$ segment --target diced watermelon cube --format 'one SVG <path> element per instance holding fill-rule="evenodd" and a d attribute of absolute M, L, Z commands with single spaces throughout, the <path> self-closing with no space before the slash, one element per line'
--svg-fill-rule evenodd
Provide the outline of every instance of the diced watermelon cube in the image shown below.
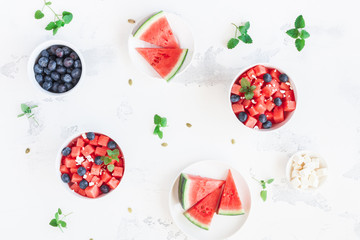
<path fill-rule="evenodd" d="M 123 175 L 123 168 L 121 167 L 114 167 L 114 170 L 112 174 L 114 177 L 122 177 Z"/>
<path fill-rule="evenodd" d="M 251 80 L 253 77 L 253 75 L 256 76 L 256 74 L 254 70 L 255 69 L 252 69 L 248 70 L 246 74 L 247 74 L 247 75 Z"/>
<path fill-rule="evenodd" d="M 78 191 L 78 195 L 79 194 L 83 196 L 86 196 L 85 190 L 84 190 L 80 188 Z"/>
<path fill-rule="evenodd" d="M 118 185 L 120 183 L 119 179 L 118 181 L 115 177 L 112 177 L 108 183 L 107 182 L 108 186 L 112 189 L 115 189 Z"/>
<path fill-rule="evenodd" d="M 103 183 L 103 181 L 101 180 L 97 183 L 94 184 L 97 185 L 99 188 Z"/>
<path fill-rule="evenodd" d="M 84 147 L 85 142 L 84 141 L 80 136 L 77 140 L 76 146 L 79 147 Z"/>
<path fill-rule="evenodd" d="M 258 86 L 262 87 L 264 84 L 265 83 L 263 79 L 259 78 L 258 77 L 255 81 L 254 79 L 254 85 L 258 85 Z"/>
<path fill-rule="evenodd" d="M 280 86 L 278 82 L 277 81 L 273 79 L 270 83 L 267 84 L 270 85 L 273 89 L 275 92 L 279 90 L 280 89 L 279 85 Z"/>
<path fill-rule="evenodd" d="M 243 104 L 244 108 L 247 109 L 250 107 L 251 107 L 252 103 L 251 100 L 249 100 L 245 99 L 242 104 Z"/>
<path fill-rule="evenodd" d="M 67 158 L 65 158 L 65 162 L 64 162 L 66 167 L 69 168 L 75 168 L 76 166 L 76 164 L 75 159 Z"/>
<path fill-rule="evenodd" d="M 283 121 L 284 121 L 284 116 L 283 107 L 281 106 L 276 106 L 273 111 L 273 118 L 275 123 L 279 123 Z"/>
<path fill-rule="evenodd" d="M 119 160 L 119 162 L 116 162 L 115 166 L 123 167 L 124 165 L 123 159 L 120 157 Z"/>
<path fill-rule="evenodd" d="M 252 128 L 254 128 L 255 124 L 256 126 L 257 121 L 254 117 L 250 116 L 248 116 L 248 118 L 246 122 L 245 123 L 246 126 Z"/>
<path fill-rule="evenodd" d="M 101 175 L 101 179 L 102 181 L 107 183 L 111 178 L 111 175 L 106 171 L 102 173 L 104 174 Z"/>
<path fill-rule="evenodd" d="M 98 176 L 100 173 L 101 165 L 99 165 L 93 164 L 91 168 L 91 174 L 94 175 Z"/>
<path fill-rule="evenodd" d="M 240 92 L 241 86 L 237 84 L 235 84 L 232 86 L 231 93 L 236 95 L 240 95 Z"/>
<path fill-rule="evenodd" d="M 256 124 L 256 125 L 260 130 L 262 128 L 262 124 L 259 120 Z"/>
<path fill-rule="evenodd" d="M 72 175 L 71 182 L 79 182 L 84 178 L 80 176 L 76 173 L 75 173 Z"/>
<path fill-rule="evenodd" d="M 272 111 L 272 110 L 275 106 L 275 105 L 272 101 L 268 100 L 270 101 L 267 101 L 265 105 L 267 110 L 268 111 Z"/>
<path fill-rule="evenodd" d="M 70 168 L 70 171 L 73 175 L 73 173 L 77 173 L 77 168 L 76 167 L 74 168 Z"/>
<path fill-rule="evenodd" d="M 88 161 L 89 160 L 86 160 L 82 162 L 82 166 L 86 168 L 87 170 L 91 168 L 93 163 Z"/>
<path fill-rule="evenodd" d="M 261 96 L 261 87 L 258 85 L 253 85 L 257 87 L 256 88 L 253 92 L 254 93 L 254 97 L 257 98 Z"/>
<path fill-rule="evenodd" d="M 68 168 L 64 165 L 61 165 L 60 167 L 60 171 L 61 173 L 65 173 L 69 174 L 70 172 Z"/>
<path fill-rule="evenodd" d="M 266 111 L 268 112 L 265 112 L 265 114 L 267 118 L 267 120 L 271 121 L 272 119 L 273 121 L 273 113 L 269 111 L 270 112 Z"/>
<path fill-rule="evenodd" d="M 97 177 L 90 174 L 92 173 L 88 173 L 84 175 L 84 180 L 85 178 L 88 182 L 92 182 L 92 179 L 95 177 Z"/>
<path fill-rule="evenodd" d="M 109 137 L 102 135 L 101 135 L 98 140 L 98 144 L 102 146 L 105 146 L 106 147 L 109 141 Z"/>
<path fill-rule="evenodd" d="M 295 101 L 295 96 L 293 91 L 291 90 L 287 91 L 285 91 L 285 98 L 286 100 Z"/>
<path fill-rule="evenodd" d="M 75 158 L 75 157 L 80 156 L 80 153 L 81 147 L 72 147 L 71 154 L 71 156 Z"/>
<path fill-rule="evenodd" d="M 101 192 L 98 186 L 94 185 L 90 187 L 87 187 L 85 190 L 85 192 L 87 197 L 91 198 L 95 198 L 99 196 Z"/>
<path fill-rule="evenodd" d="M 279 81 L 279 77 L 281 73 L 277 70 L 276 69 L 272 69 L 270 72 L 270 74 L 272 77 L 272 78 L 277 80 L 278 81 Z"/>
<path fill-rule="evenodd" d="M 95 154 L 95 155 L 100 156 L 105 156 L 107 153 L 108 148 L 104 147 L 96 147 Z"/>
<path fill-rule="evenodd" d="M 261 103 L 257 103 L 254 107 L 255 110 L 260 114 L 261 114 L 265 113 L 266 109 L 265 105 Z"/>
<path fill-rule="evenodd" d="M 98 136 L 96 135 L 93 140 L 90 140 L 89 144 L 94 145 L 92 146 L 97 146 L 98 144 Z"/>
<path fill-rule="evenodd" d="M 261 96 L 255 99 L 255 100 L 257 103 L 261 103 L 264 104 L 265 102 L 265 98 L 262 94 Z"/>
<path fill-rule="evenodd" d="M 258 65 L 253 68 L 255 72 L 256 76 L 260 76 L 265 74 L 266 72 L 267 74 L 267 69 L 266 67 L 261 65 Z"/>
<path fill-rule="evenodd" d="M 288 101 L 288 100 L 284 102 L 283 105 L 284 111 L 289 112 L 294 111 L 296 108 L 296 102 L 294 101 Z"/>
<path fill-rule="evenodd" d="M 78 192 L 78 191 L 80 188 L 78 184 L 76 183 L 74 183 L 69 187 L 76 192 Z"/>
<path fill-rule="evenodd" d="M 283 94 L 279 91 L 277 91 L 277 92 L 273 94 L 273 98 L 283 98 Z"/>
<path fill-rule="evenodd" d="M 245 110 L 244 109 L 243 105 L 239 103 L 234 103 L 236 104 L 232 104 L 232 107 L 233 111 L 236 115 L 241 112 Z"/>
<path fill-rule="evenodd" d="M 266 86 L 262 88 L 262 92 L 263 94 L 266 98 L 270 98 L 276 91 L 276 89 L 274 92 L 274 90 L 270 85 L 266 85 Z"/>
<path fill-rule="evenodd" d="M 283 82 L 280 84 L 280 89 L 283 90 L 290 90 L 290 85 L 287 84 Z"/>
<path fill-rule="evenodd" d="M 252 106 L 252 107 L 248 109 L 248 111 L 251 116 L 255 116 L 259 114 L 259 112 L 255 110 L 254 106 Z"/>
<path fill-rule="evenodd" d="M 92 180 L 91 181 L 91 182 L 96 183 L 98 183 L 100 180 L 101 179 L 97 176 L 93 176 Z"/>
<path fill-rule="evenodd" d="M 87 144 L 83 150 L 82 149 L 82 154 L 85 156 L 89 156 L 95 151 L 93 147 L 94 146 L 88 145 Z"/>

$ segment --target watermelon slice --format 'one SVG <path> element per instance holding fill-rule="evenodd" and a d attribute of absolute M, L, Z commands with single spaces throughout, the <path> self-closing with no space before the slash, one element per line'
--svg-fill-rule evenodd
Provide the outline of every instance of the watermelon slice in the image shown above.
<path fill-rule="evenodd" d="M 180 48 L 175 38 L 171 28 L 163 11 L 160 11 L 151 17 L 142 24 L 134 34 L 134 37 L 147 42 L 153 44 L 166 48 Z"/>
<path fill-rule="evenodd" d="M 135 48 L 146 60 L 159 74 L 163 78 L 168 81 L 175 76 L 181 67 L 187 55 L 188 49 L 178 49 L 156 48 Z"/>
<path fill-rule="evenodd" d="M 210 226 L 213 217 L 216 211 L 221 193 L 221 191 L 222 187 L 219 187 L 205 197 L 185 212 L 184 213 L 185 217 L 190 221 L 197 226 L 206 230 L 208 230 Z"/>
<path fill-rule="evenodd" d="M 235 183 L 233 179 L 231 171 L 229 170 L 225 184 L 224 189 L 221 196 L 220 204 L 218 210 L 218 214 L 223 215 L 241 215 L 245 213 L 237 191 Z"/>
<path fill-rule="evenodd" d="M 189 209 L 189 208 L 215 190 L 223 185 L 225 181 L 202 177 L 189 174 L 182 173 L 180 176 L 179 185 L 179 192 L 178 194 L 180 203 L 185 210 Z"/>

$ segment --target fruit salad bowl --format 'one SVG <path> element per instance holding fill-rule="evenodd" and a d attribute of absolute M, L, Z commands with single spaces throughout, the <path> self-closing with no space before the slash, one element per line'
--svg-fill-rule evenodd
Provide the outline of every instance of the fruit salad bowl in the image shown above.
<path fill-rule="evenodd" d="M 86 70 L 85 60 L 82 54 L 78 48 L 72 44 L 61 40 L 49 40 L 38 45 L 31 54 L 28 61 L 28 77 L 31 82 L 38 91 L 45 96 L 57 97 L 66 95 L 76 92 L 84 81 Z M 54 51 L 49 50 L 54 46 Z M 55 51 L 59 48 L 58 52 Z M 47 85 L 44 85 L 45 81 Z"/>
<path fill-rule="evenodd" d="M 228 94 L 230 111 L 233 116 L 235 121 L 248 129 L 254 129 L 260 131 L 270 131 L 278 129 L 285 125 L 294 115 L 298 101 L 296 88 L 292 78 L 284 71 L 278 67 L 267 64 L 258 63 L 245 68 L 235 77 L 230 86 Z"/>
<path fill-rule="evenodd" d="M 66 140 L 57 153 L 55 165 L 56 175 L 60 182 L 66 189 L 66 191 L 75 196 L 85 199 L 100 199 L 118 190 L 121 182 L 123 182 L 123 176 L 125 172 L 125 161 L 123 152 L 117 142 L 107 134 L 95 132 L 84 132 L 81 134 L 77 133 Z"/>

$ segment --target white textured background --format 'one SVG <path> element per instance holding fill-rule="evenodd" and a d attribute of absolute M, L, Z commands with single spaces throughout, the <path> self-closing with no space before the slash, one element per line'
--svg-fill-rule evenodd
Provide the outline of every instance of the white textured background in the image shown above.
<path fill-rule="evenodd" d="M 43 98 L 31 84 L 26 73 L 27 61 L 31 52 L 38 44 L 53 38 L 50 33 L 45 31 L 46 20 L 36 21 L 33 17 L 34 11 L 42 6 L 42 0 L 0 1 L 0 52 L 1 150 L 0 239 L 91 239 L 97 240 L 128 239 L 188 239 L 172 222 L 167 205 L 167 200 L 170 183 L 179 170 L 194 162 L 205 159 L 217 159 L 232 164 L 249 179 L 251 169 L 260 178 L 275 177 L 275 181 L 269 190 L 269 200 L 264 204 L 258 196 L 260 189 L 256 182 L 248 180 L 253 199 L 251 215 L 246 225 L 233 239 L 270 240 L 299 240 L 360 239 L 360 94 L 359 66 L 360 43 L 358 0 L 336 1 L 332 0 L 304 1 L 267 0 L 259 1 L 179 1 L 53 0 L 54 9 L 73 11 L 74 18 L 72 23 L 59 31 L 55 38 L 71 42 L 83 52 L 87 66 L 86 81 L 77 95 L 55 98 Z M 58 149 L 69 136 L 84 129 L 91 129 L 109 132 L 118 140 L 125 153 L 126 163 L 125 181 L 121 183 L 119 191 L 108 197 L 97 201 L 78 199 L 67 193 L 57 178 L 54 165 Z M 298 108 L 292 120 L 279 131 L 268 133 L 251 132 L 240 126 L 228 112 L 228 90 L 231 81 L 240 69 L 256 62 L 268 62 L 285 70 L 295 81 L 299 96 Z M 192 26 L 196 43 L 196 52 L 192 64 L 187 71 L 169 84 L 162 81 L 147 78 L 132 65 L 128 55 L 127 40 L 133 26 L 127 22 L 128 17 L 139 21 L 143 16 L 162 9 L 178 14 Z M 300 192 L 290 189 L 285 180 L 285 164 L 290 155 L 300 149 L 312 149 L 323 155 L 329 164 L 330 174 L 327 185 L 315 192 Z M 310 36 L 302 53 L 298 53 L 292 40 L 285 33 L 299 14 L 303 13 Z M 240 44 L 235 50 L 226 50 L 225 45 L 234 32 L 230 22 L 239 23 L 247 20 L 251 22 L 249 33 L 255 42 L 250 45 Z M 167 148 L 160 147 L 161 141 L 152 135 L 152 118 L 155 113 L 168 117 L 169 125 L 164 131 Z M 17 119 L 22 102 L 40 105 L 36 112 L 41 127 L 33 127 L 25 118 Z M 67 218 L 68 228 L 64 233 L 47 225 L 58 207 L 74 214 Z M 24 154 L 26 147 L 32 148 L 29 155 Z M 133 78 L 133 87 L 128 85 L 128 78 Z M 190 129 L 185 126 L 186 121 L 194 125 Z M 236 145 L 229 143 L 232 138 L 236 139 Z M 132 214 L 127 211 L 128 207 L 133 209 Z"/>

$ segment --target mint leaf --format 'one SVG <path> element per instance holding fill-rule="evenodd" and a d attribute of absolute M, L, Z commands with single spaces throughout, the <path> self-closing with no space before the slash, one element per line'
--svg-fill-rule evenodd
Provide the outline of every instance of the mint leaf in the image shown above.
<path fill-rule="evenodd" d="M 50 22 L 46 27 L 45 29 L 49 31 L 50 30 L 52 30 L 56 28 L 57 26 L 55 22 Z"/>
<path fill-rule="evenodd" d="M 72 15 L 72 13 L 65 11 L 63 11 L 62 15 L 64 16 L 68 15 Z"/>
<path fill-rule="evenodd" d="M 240 90 L 241 93 L 246 93 L 248 90 L 248 88 L 246 87 L 242 87 Z"/>
<path fill-rule="evenodd" d="M 154 130 L 153 134 L 156 135 L 157 135 L 160 130 L 160 125 L 157 125 Z"/>
<path fill-rule="evenodd" d="M 267 198 L 267 190 L 262 190 L 260 193 L 260 195 L 263 201 L 265 202 Z"/>
<path fill-rule="evenodd" d="M 249 21 L 245 23 L 244 26 L 246 30 L 247 31 L 250 27 L 250 22 Z"/>
<path fill-rule="evenodd" d="M 55 214 L 55 218 L 58 222 L 59 218 L 59 213 L 57 211 Z"/>
<path fill-rule="evenodd" d="M 59 20 L 55 22 L 57 26 L 58 28 L 59 26 L 59 28 L 63 26 L 64 22 L 61 20 Z"/>
<path fill-rule="evenodd" d="M 56 35 L 57 31 L 58 31 L 59 27 L 55 27 L 53 30 L 53 35 Z"/>
<path fill-rule="evenodd" d="M 21 104 L 21 109 L 24 113 L 28 113 L 30 108 L 25 104 Z"/>
<path fill-rule="evenodd" d="M 46 2 L 45 5 L 49 6 L 50 5 L 53 3 L 49 1 L 50 2 Z"/>
<path fill-rule="evenodd" d="M 57 227 L 58 225 L 58 223 L 56 219 L 52 219 L 49 224 L 50 225 L 54 227 Z"/>
<path fill-rule="evenodd" d="M 232 48 L 236 47 L 239 42 L 240 41 L 236 38 L 232 38 L 228 41 L 227 46 L 228 49 L 234 49 Z"/>
<path fill-rule="evenodd" d="M 161 117 L 160 116 L 156 114 L 155 116 L 154 114 L 154 124 L 158 125 L 159 124 L 161 123 Z"/>
<path fill-rule="evenodd" d="M 165 118 L 161 118 L 161 122 L 160 123 L 161 127 L 166 127 L 167 125 L 167 119 Z"/>
<path fill-rule="evenodd" d="M 64 11 L 62 14 L 63 15 L 62 19 L 64 20 L 65 24 L 68 24 L 72 21 L 73 17 L 72 13 Z"/>
<path fill-rule="evenodd" d="M 44 15 L 41 10 L 37 10 L 35 13 L 34 17 L 36 18 L 34 19 L 40 19 L 44 17 Z"/>
<path fill-rule="evenodd" d="M 101 159 L 104 163 L 105 165 L 109 164 L 112 160 L 108 157 L 101 157 Z"/>
<path fill-rule="evenodd" d="M 305 44 L 305 40 L 303 39 L 296 39 L 295 44 L 296 47 L 299 52 L 304 48 Z"/>
<path fill-rule="evenodd" d="M 251 44 L 253 42 L 251 38 L 248 34 L 244 34 L 238 37 L 239 39 L 240 40 L 245 43 L 247 44 Z"/>
<path fill-rule="evenodd" d="M 310 36 L 310 34 L 305 30 L 301 30 L 300 34 L 300 38 L 305 39 L 309 38 Z"/>
<path fill-rule="evenodd" d="M 275 180 L 273 179 L 268 179 L 266 182 L 269 184 L 270 184 Z"/>
<path fill-rule="evenodd" d="M 294 28 L 295 29 L 291 29 L 286 32 L 287 34 L 288 35 L 293 38 L 295 39 L 299 37 L 300 33 L 299 34 L 299 30 Z"/>
<path fill-rule="evenodd" d="M 163 133 L 160 129 L 158 132 L 158 135 L 161 140 L 163 137 Z"/>
<path fill-rule="evenodd" d="M 246 34 L 247 32 L 247 30 L 245 26 L 239 26 L 238 28 L 241 34 Z"/>
<path fill-rule="evenodd" d="M 247 100 L 251 100 L 253 98 L 254 94 L 253 92 L 247 92 L 245 93 L 245 97 Z"/>
<path fill-rule="evenodd" d="M 298 28 L 304 28 L 305 26 L 305 21 L 302 15 L 300 15 L 296 18 L 295 23 L 295 27 Z"/>
<path fill-rule="evenodd" d="M 60 227 L 66 228 L 67 225 L 66 222 L 65 222 L 61 220 L 60 219 L 59 224 L 62 226 Z"/>
<path fill-rule="evenodd" d="M 18 118 L 23 116 L 27 113 L 24 113 L 20 114 L 17 116 Z"/>
<path fill-rule="evenodd" d="M 113 172 L 114 168 L 114 165 L 113 164 L 109 164 L 107 167 L 108 171 Z"/>
<path fill-rule="evenodd" d="M 112 156 L 118 156 L 120 153 L 118 149 L 114 149 L 112 152 Z"/>
<path fill-rule="evenodd" d="M 246 78 L 242 78 L 240 82 L 242 87 L 245 88 L 246 88 L 250 87 L 250 83 Z"/>
<path fill-rule="evenodd" d="M 254 91 L 256 88 L 255 84 L 254 86 L 253 84 L 250 88 L 250 91 Z"/>
<path fill-rule="evenodd" d="M 60 208 L 59 209 L 58 207 L 58 212 L 61 216 L 62 212 Z"/>

